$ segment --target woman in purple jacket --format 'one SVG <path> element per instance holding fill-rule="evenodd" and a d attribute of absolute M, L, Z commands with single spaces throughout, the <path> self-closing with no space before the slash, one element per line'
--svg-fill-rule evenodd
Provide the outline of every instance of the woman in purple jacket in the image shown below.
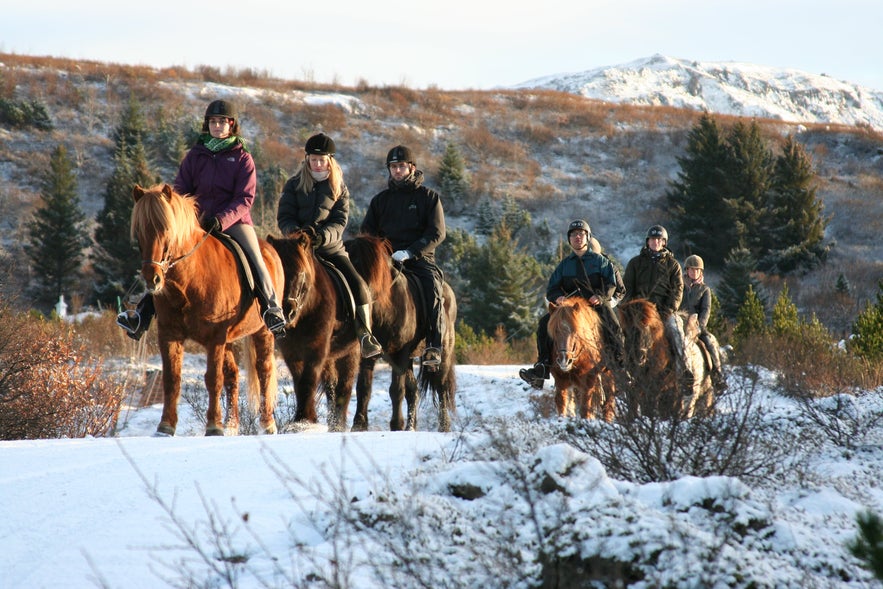
<path fill-rule="evenodd" d="M 176 192 L 195 196 L 200 212 L 200 224 L 206 232 L 224 231 L 238 243 L 247 257 L 255 276 L 255 294 L 261 307 L 263 321 L 276 337 L 284 333 L 285 320 L 267 269 L 260 253 L 259 244 L 250 213 L 255 196 L 256 178 L 254 162 L 239 134 L 238 114 L 233 103 L 227 100 L 216 100 L 210 103 L 205 113 L 201 136 L 182 161 L 174 185 Z M 154 313 L 152 297 L 145 295 L 134 310 L 118 314 L 117 323 L 126 330 L 129 337 L 138 340 L 147 329 Z"/>

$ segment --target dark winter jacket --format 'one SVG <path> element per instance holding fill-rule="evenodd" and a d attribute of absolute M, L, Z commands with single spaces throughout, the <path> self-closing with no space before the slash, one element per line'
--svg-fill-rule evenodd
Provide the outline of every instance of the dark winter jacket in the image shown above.
<path fill-rule="evenodd" d="M 225 230 L 238 223 L 253 225 L 250 210 L 254 201 L 256 189 L 256 177 L 254 161 L 241 142 L 237 142 L 229 149 L 214 153 L 200 143 L 191 148 L 185 156 L 180 166 L 173 186 L 178 193 L 196 196 L 201 218 L 217 217 L 221 224 L 221 229 Z"/>
<path fill-rule="evenodd" d="M 615 295 L 617 283 L 615 268 L 608 258 L 591 250 L 580 256 L 573 252 L 563 259 L 554 270 L 549 280 L 546 295 L 547 300 L 554 302 L 558 297 L 576 294 L 588 300 L 595 294 L 608 303 Z"/>
<path fill-rule="evenodd" d="M 664 248 L 657 253 L 644 246 L 639 254 L 631 259 L 627 264 L 623 279 L 627 291 L 623 302 L 639 298 L 646 298 L 655 304 L 661 316 L 666 318 L 679 309 L 683 293 L 683 277 L 681 267 L 670 250 Z"/>
<path fill-rule="evenodd" d="M 423 175 L 422 171 L 417 170 L 412 179 L 403 186 L 399 186 L 390 178 L 388 188 L 372 198 L 361 228 L 361 232 L 388 239 L 394 251 L 407 249 L 413 257 L 434 263 L 434 251 L 444 240 L 446 236 L 445 220 L 439 193 L 422 185 Z"/>
<path fill-rule="evenodd" d="M 703 283 L 692 284 L 684 284 L 683 299 L 680 306 L 680 310 L 686 311 L 692 314 L 697 314 L 699 325 L 703 332 L 707 330 L 707 324 L 709 319 L 711 306 L 711 292 L 709 287 Z"/>
<path fill-rule="evenodd" d="M 338 254 L 344 251 L 342 240 L 349 216 L 350 196 L 345 183 L 341 187 L 341 193 L 337 199 L 333 198 L 329 181 L 325 180 L 314 183 L 312 190 L 308 193 L 298 188 L 301 178 L 300 174 L 296 174 L 285 183 L 279 202 L 277 213 L 277 223 L 283 234 L 287 235 L 297 230 L 311 226 L 323 237 L 322 245 L 315 251 L 325 257 Z"/>

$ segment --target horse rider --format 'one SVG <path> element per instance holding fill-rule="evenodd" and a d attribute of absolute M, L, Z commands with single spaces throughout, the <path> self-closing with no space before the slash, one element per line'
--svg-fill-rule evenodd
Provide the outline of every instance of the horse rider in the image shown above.
<path fill-rule="evenodd" d="M 624 302 L 640 298 L 646 298 L 655 305 L 660 317 L 665 324 L 670 344 L 683 369 L 686 370 L 684 351 L 684 333 L 682 324 L 677 314 L 683 295 L 684 286 L 681 267 L 672 252 L 668 247 L 668 232 L 663 226 L 658 224 L 650 227 L 647 232 L 644 245 L 638 254 L 627 263 L 624 275 L 624 283 L 626 290 Z M 685 373 L 685 377 L 689 379 L 691 375 Z"/>
<path fill-rule="evenodd" d="M 441 345 L 446 328 L 443 307 L 443 273 L 435 262 L 435 250 L 446 238 L 445 220 L 440 195 L 435 191 L 423 185 L 424 173 L 417 168 L 415 157 L 409 147 L 398 145 L 389 150 L 386 160 L 388 175 L 387 188 L 374 196 L 371 200 L 361 227 L 361 232 L 388 240 L 393 248 L 392 260 L 417 277 L 422 286 L 428 314 L 428 331 L 422 361 L 423 366 L 438 366 L 441 362 Z"/>
<path fill-rule="evenodd" d="M 311 236 L 316 256 L 331 262 L 343 275 L 349 286 L 355 300 L 356 334 L 361 346 L 361 354 L 364 359 L 382 354 L 382 348 L 371 332 L 371 297 L 368 287 L 355 269 L 343 245 L 343 234 L 349 218 L 350 194 L 344 181 L 342 169 L 335 157 L 336 145 L 332 138 L 322 133 L 310 136 L 305 145 L 305 156 L 297 172 L 284 185 L 277 209 L 277 222 L 282 234 L 287 235 L 302 229 Z"/>
<path fill-rule="evenodd" d="M 710 315 L 712 293 L 710 287 L 704 283 L 704 261 L 699 255 L 691 255 L 686 258 L 684 266 L 687 277 L 684 286 L 684 292 L 680 310 L 697 315 L 700 332 L 699 338 L 708 350 L 712 365 L 711 378 L 716 391 L 724 391 L 728 387 L 721 371 L 721 358 L 719 346 L 716 337 L 708 331 L 707 326 Z"/>
<path fill-rule="evenodd" d="M 605 341 L 611 350 L 613 358 L 618 368 L 623 368 L 624 352 L 623 333 L 613 306 L 623 296 L 622 282 L 614 265 L 605 255 L 597 252 L 591 244 L 597 243 L 592 236 L 589 224 L 584 220 L 574 220 L 568 225 L 567 236 L 572 252 L 558 264 L 549 279 L 546 295 L 547 300 L 557 304 L 572 296 L 578 296 L 584 299 L 599 313 L 604 327 Z M 548 333 L 549 311 L 540 318 L 536 334 L 537 360 L 533 367 L 519 370 L 519 376 L 534 388 L 542 389 L 545 381 L 550 375 L 552 344 Z"/>
<path fill-rule="evenodd" d="M 181 163 L 174 184 L 174 190 L 180 194 L 195 196 L 200 213 L 200 225 L 208 233 L 223 231 L 236 241 L 246 255 L 255 277 L 255 294 L 261 309 L 261 316 L 268 329 L 277 337 L 283 336 L 286 321 L 277 300 L 273 284 L 263 259 L 250 213 L 255 198 L 256 184 L 255 164 L 240 135 L 239 116 L 234 103 L 229 100 L 213 100 L 206 109 L 202 129 L 196 143 L 187 153 Z M 155 312 L 152 296 L 148 293 L 143 296 L 136 308 L 118 314 L 117 321 L 131 339 L 139 340 L 148 327 Z"/>

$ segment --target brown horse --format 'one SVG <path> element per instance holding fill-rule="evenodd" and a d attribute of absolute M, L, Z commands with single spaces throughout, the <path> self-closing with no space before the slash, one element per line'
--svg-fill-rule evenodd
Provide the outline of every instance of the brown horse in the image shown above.
<path fill-rule="evenodd" d="M 548 332 L 555 351 L 554 361 L 550 364 L 555 386 L 555 404 L 559 416 L 579 416 L 585 418 L 603 417 L 608 422 L 613 421 L 615 414 L 615 387 L 614 376 L 605 362 L 603 328 L 599 314 L 583 299 L 575 297 L 551 307 L 548 325 Z"/>
<path fill-rule="evenodd" d="M 444 283 L 443 300 L 446 327 L 442 343 L 442 361 L 435 371 L 421 366 L 418 377 L 413 376 L 412 358 L 421 353 L 427 328 L 418 290 L 398 267 L 394 268 L 390 256 L 392 252 L 388 241 L 367 235 L 361 235 L 344 243 L 353 263 L 365 280 L 374 296 L 372 311 L 373 332 L 383 347 L 392 371 L 389 393 L 393 411 L 390 421 L 390 430 L 417 430 L 418 380 L 420 393 L 433 392 L 438 412 L 438 430 L 444 432 L 450 431 L 451 415 L 455 410 L 455 394 L 456 388 L 454 346 L 457 307 L 455 297 L 450 285 Z M 357 385 L 357 405 L 352 430 L 368 430 L 368 406 L 372 390 L 376 358 L 361 360 Z M 407 420 L 402 416 L 402 399 L 407 402 Z"/>
<path fill-rule="evenodd" d="M 645 299 L 634 299 L 617 307 L 626 342 L 626 364 L 634 380 L 637 397 L 629 407 L 629 413 L 633 415 L 652 412 L 661 416 L 690 418 L 695 414 L 709 412 L 713 402 L 713 389 L 705 353 L 698 339 L 700 332 L 696 315 L 679 314 L 679 319 L 684 325 L 684 342 L 675 345 L 684 345 L 686 366 L 682 365 L 674 353 L 666 327 L 653 303 Z M 692 379 L 688 377 L 685 369 L 689 369 Z"/>
<path fill-rule="evenodd" d="M 222 380 L 227 389 L 227 432 L 239 433 L 238 397 L 238 371 L 230 343 L 248 336 L 249 399 L 253 407 L 260 403 L 260 426 L 265 433 L 275 433 L 276 427 L 273 415 L 277 396 L 277 383 L 273 336 L 265 327 L 253 295 L 244 291 L 235 259 L 229 249 L 199 228 L 196 199 L 177 194 L 167 183 L 146 189 L 135 185 L 131 227 L 132 238 L 138 243 L 142 257 L 141 273 L 154 300 L 160 353 L 162 358 L 164 399 L 162 416 L 157 431 L 158 435 L 174 435 L 178 419 L 177 408 L 180 392 L 184 341 L 189 339 L 202 345 L 206 351 L 205 383 L 209 394 L 205 435 L 223 435 L 221 397 Z M 261 242 L 261 251 L 276 288 L 281 290 L 283 277 L 281 263 L 276 253 L 266 242 Z"/>
<path fill-rule="evenodd" d="M 348 408 L 360 356 L 360 348 L 356 336 L 354 319 L 348 320 L 343 301 L 328 271 L 313 254 L 310 238 L 301 230 L 285 238 L 268 237 L 269 242 L 278 252 L 284 268 L 283 309 L 287 319 L 286 336 L 276 342 L 292 375 L 297 402 L 295 420 L 306 423 L 317 423 L 316 398 L 318 389 L 321 384 L 328 399 L 328 426 L 331 431 L 345 431 Z"/>

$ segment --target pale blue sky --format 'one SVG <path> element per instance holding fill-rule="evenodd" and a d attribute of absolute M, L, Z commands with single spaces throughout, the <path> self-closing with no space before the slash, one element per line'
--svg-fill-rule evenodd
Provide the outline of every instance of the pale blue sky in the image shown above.
<path fill-rule="evenodd" d="M 416 1 L 404 3 L 351 0 L 300 2 L 269 0 L 200 2 L 160 0 L 150 2 L 25 0 L 4 8 L 0 26 L 0 52 L 56 56 L 131 64 L 252 68 L 278 77 L 353 85 L 363 79 L 372 84 L 405 84 L 418 89 L 432 85 L 445 89 L 505 87 L 550 74 L 581 71 L 628 62 L 658 53 L 678 58 L 702 61 L 731 61 L 802 70 L 883 90 L 883 3 L 879 0 L 782 1 L 648 0 L 547 0 L 518 6 L 511 2 L 479 0 Z"/>

